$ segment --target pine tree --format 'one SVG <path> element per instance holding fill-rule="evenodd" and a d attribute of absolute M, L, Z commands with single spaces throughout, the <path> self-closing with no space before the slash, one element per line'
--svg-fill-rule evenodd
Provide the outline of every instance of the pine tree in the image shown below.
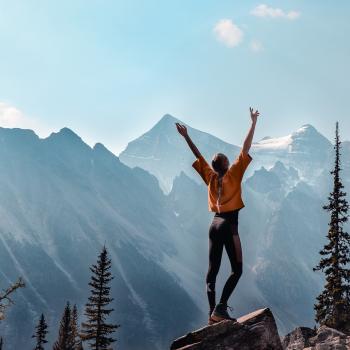
<path fill-rule="evenodd" d="M 38 324 L 36 327 L 36 331 L 32 338 L 36 338 L 36 345 L 34 349 L 35 350 L 44 350 L 44 344 L 46 344 L 47 343 L 46 336 L 48 332 L 47 329 L 48 327 L 46 323 L 45 318 L 43 314 L 42 313 Z"/>
<path fill-rule="evenodd" d="M 330 172 L 333 176 L 333 190 L 328 197 L 329 203 L 323 206 L 323 209 L 330 212 L 331 217 L 327 237 L 327 242 L 319 253 L 322 257 L 318 265 L 313 269 L 314 271 L 321 270 L 324 272 L 326 281 L 323 292 L 317 298 L 317 303 L 313 306 L 316 312 L 315 321 L 321 324 L 346 332 L 350 332 L 350 269 L 348 268 L 350 261 L 350 235 L 343 230 L 343 225 L 348 219 L 348 212 L 349 206 L 346 197 L 346 193 L 342 190 L 344 187 L 340 178 L 340 147 L 341 143 L 339 139 L 338 122 L 336 123 L 335 150 L 335 160 L 334 169 Z"/>
<path fill-rule="evenodd" d="M 53 350 L 74 350 L 74 345 L 72 328 L 71 317 L 71 310 L 69 302 L 67 302 L 60 324 L 59 333 L 58 338 L 53 347 Z"/>
<path fill-rule="evenodd" d="M 90 270 L 92 273 L 91 280 L 89 284 L 92 288 L 90 289 L 91 294 L 86 305 L 85 314 L 88 322 L 82 323 L 82 330 L 81 337 L 83 341 L 89 341 L 90 349 L 96 350 L 111 349 L 110 345 L 117 340 L 110 335 L 121 325 L 115 325 L 106 323 L 106 317 L 115 309 L 108 308 L 107 305 L 113 301 L 113 298 L 109 297 L 110 289 L 108 285 L 110 281 L 114 278 L 109 271 L 111 267 L 111 260 L 109 259 L 106 247 L 104 246 L 98 258 L 97 265 L 93 264 Z"/>
<path fill-rule="evenodd" d="M 79 334 L 78 323 L 78 313 L 76 303 L 73 307 L 71 317 L 71 324 L 73 343 L 73 349 L 76 350 L 83 350 L 82 343 L 82 341 Z"/>

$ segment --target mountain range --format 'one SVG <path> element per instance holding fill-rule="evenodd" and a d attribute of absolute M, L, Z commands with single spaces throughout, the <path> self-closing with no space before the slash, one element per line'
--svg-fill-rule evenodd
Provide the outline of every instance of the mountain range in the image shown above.
<path fill-rule="evenodd" d="M 204 280 L 208 264 L 207 249 L 208 229 L 213 213 L 208 212 L 206 187 L 191 165 L 195 158 L 175 128 L 175 122 L 183 122 L 166 114 L 153 128 L 128 144 L 125 150 L 116 156 L 99 143 L 92 148 L 67 127 L 43 140 L 30 130 L 0 128 L 0 244 L 1 284 L 6 285 L 21 275 L 25 279 L 27 287 L 16 294 L 16 304 L 10 308 L 5 322 L 0 323 L 0 332 L 11 349 L 29 349 L 30 338 L 41 311 L 48 317 L 51 343 L 57 335 L 58 325 L 66 300 L 77 303 L 82 320 L 84 304 L 88 296 L 89 266 L 96 261 L 100 248 L 106 243 L 111 255 L 114 278 L 111 291 L 114 297 L 112 319 L 123 326 L 116 333 L 121 349 L 163 349 L 168 347 L 172 339 L 206 323 L 207 304 Z M 311 271 L 319 258 L 318 253 L 326 239 L 328 216 L 322 209 L 332 185 L 331 171 L 333 159 L 333 144 L 308 123 L 289 135 L 277 138 L 267 137 L 253 144 L 250 153 L 253 159 L 245 174 L 243 182 L 243 198 L 246 206 L 239 214 L 239 231 L 242 241 L 244 265 L 242 278 L 230 300 L 237 314 L 244 314 L 254 309 L 267 306 L 274 312 L 279 330 L 283 334 L 300 325 L 313 326 L 313 303 L 323 284 L 323 275 Z M 232 163 L 241 148 L 223 141 L 216 137 L 187 126 L 190 135 L 207 160 L 216 152 L 226 153 Z M 350 142 L 344 141 L 342 145 L 342 175 L 346 191 L 350 185 Z M 224 256 L 217 284 L 219 290 L 229 274 L 228 258 Z"/>

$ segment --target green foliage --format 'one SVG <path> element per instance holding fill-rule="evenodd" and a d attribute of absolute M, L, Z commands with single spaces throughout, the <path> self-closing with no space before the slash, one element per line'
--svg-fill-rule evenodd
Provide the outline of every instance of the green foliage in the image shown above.
<path fill-rule="evenodd" d="M 71 322 L 73 349 L 76 350 L 83 350 L 82 343 L 82 341 L 79 334 L 78 323 L 78 313 L 76 303 L 73 307 L 71 315 Z"/>
<path fill-rule="evenodd" d="M 349 267 L 350 259 L 350 235 L 343 228 L 344 223 L 348 221 L 348 213 L 349 207 L 340 177 L 340 147 L 341 143 L 339 139 L 338 126 L 338 122 L 336 123 L 335 150 L 335 162 L 334 169 L 330 172 L 333 176 L 333 190 L 328 197 L 328 204 L 323 206 L 323 209 L 330 212 L 330 219 L 327 237 L 327 242 L 321 251 L 319 252 L 322 257 L 318 265 L 313 269 L 314 271 L 321 270 L 324 272 L 326 281 L 323 292 L 316 298 L 317 302 L 314 306 L 316 313 L 315 318 L 316 322 L 339 330 L 345 332 L 350 332 L 350 271 Z"/>
<path fill-rule="evenodd" d="M 97 265 L 93 264 L 90 270 L 92 272 L 91 281 L 89 282 L 91 294 L 86 304 L 85 313 L 88 322 L 82 323 L 82 328 L 81 337 L 83 341 L 87 341 L 91 349 L 95 350 L 112 349 L 110 345 L 117 340 L 110 335 L 121 326 L 112 324 L 106 322 L 106 318 L 114 309 L 107 307 L 114 299 L 109 296 L 110 292 L 109 282 L 114 278 L 110 273 L 111 264 L 106 247 L 104 246 L 98 258 Z"/>
<path fill-rule="evenodd" d="M 53 347 L 53 350 L 75 350 L 74 347 L 74 342 L 72 324 L 72 319 L 71 310 L 69 302 L 67 302 L 60 324 L 59 333 L 58 338 Z"/>
<path fill-rule="evenodd" d="M 48 327 L 46 323 L 45 318 L 43 314 L 42 313 L 38 324 L 36 327 L 36 331 L 32 338 L 36 338 L 36 345 L 34 349 L 35 350 L 44 350 L 44 344 L 46 344 L 47 343 L 46 336 L 48 332 L 47 329 Z"/>

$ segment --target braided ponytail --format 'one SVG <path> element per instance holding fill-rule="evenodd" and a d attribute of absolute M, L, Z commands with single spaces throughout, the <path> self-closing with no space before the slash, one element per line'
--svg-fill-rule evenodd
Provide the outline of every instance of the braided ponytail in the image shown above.
<path fill-rule="evenodd" d="M 216 204 L 217 206 L 219 214 L 220 212 L 220 202 L 222 191 L 222 182 L 223 176 L 224 174 L 222 173 L 220 157 L 224 156 L 225 158 L 225 155 L 221 153 L 217 153 L 214 157 L 212 161 L 212 166 L 217 175 L 217 189 L 218 187 L 217 200 Z"/>
<path fill-rule="evenodd" d="M 219 202 L 220 203 L 222 188 L 222 175 L 221 177 L 218 173 L 218 191 L 217 200 L 216 204 L 218 208 L 218 212 L 220 213 L 220 206 Z"/>

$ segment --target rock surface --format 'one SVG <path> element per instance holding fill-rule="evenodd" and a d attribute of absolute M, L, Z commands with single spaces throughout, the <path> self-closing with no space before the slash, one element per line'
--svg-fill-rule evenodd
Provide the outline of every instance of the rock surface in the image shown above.
<path fill-rule="evenodd" d="M 343 333 L 339 331 L 325 326 L 321 326 L 316 330 L 310 328 L 304 327 L 299 327 L 290 333 L 283 337 L 282 341 L 283 349 L 288 350 L 350 350 L 350 336 Z"/>
<path fill-rule="evenodd" d="M 228 320 L 222 321 L 210 326 L 206 326 L 177 339 L 171 345 L 170 350 L 205 350 L 209 349 L 232 350 L 283 350 L 282 346 L 273 315 L 269 308 L 266 308 L 255 311 L 240 318 L 235 322 Z"/>

